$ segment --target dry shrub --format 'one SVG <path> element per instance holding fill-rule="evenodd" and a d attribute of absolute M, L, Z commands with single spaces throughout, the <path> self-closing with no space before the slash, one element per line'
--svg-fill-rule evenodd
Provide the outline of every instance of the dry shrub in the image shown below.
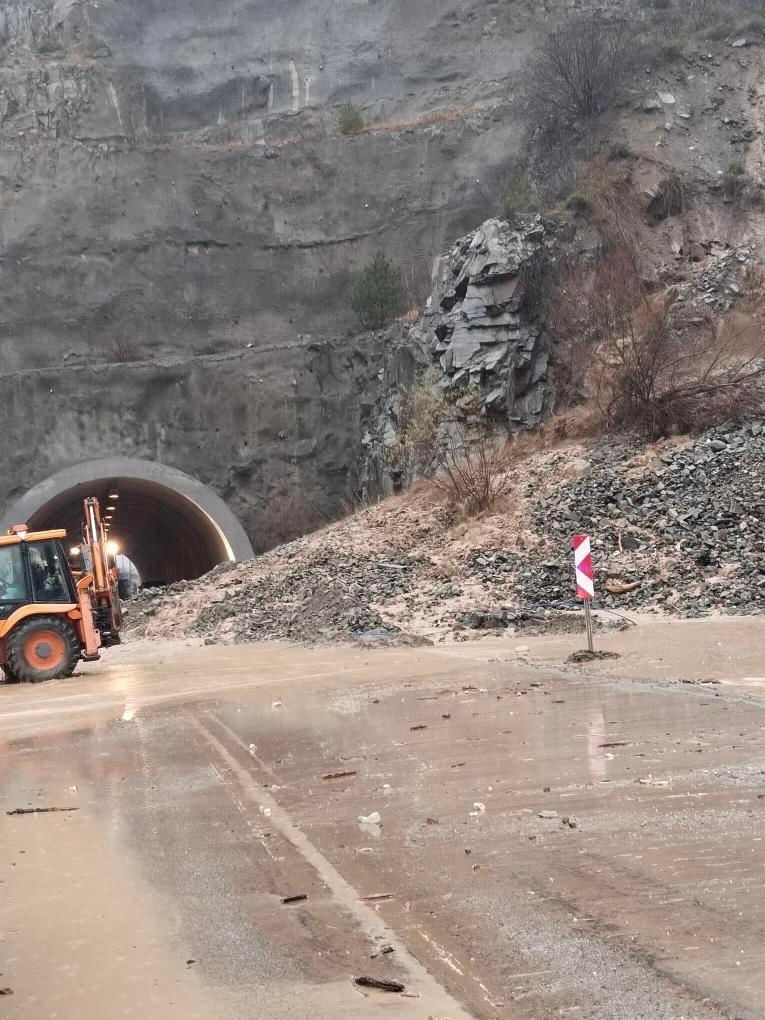
<path fill-rule="evenodd" d="M 508 435 L 494 422 L 482 416 L 480 391 L 474 387 L 446 392 L 438 387 L 436 372 L 426 371 L 398 397 L 396 408 L 397 435 L 388 452 L 388 462 L 393 472 L 406 484 L 420 478 L 428 478 L 447 499 L 471 515 L 485 511 L 510 490 Z"/>
<path fill-rule="evenodd" d="M 678 305 L 676 289 L 652 293 L 640 274 L 636 247 L 623 237 L 611 241 L 587 282 L 580 271 L 572 269 L 561 278 L 551 324 L 558 341 L 557 360 L 560 371 L 559 401 L 564 406 L 590 397 L 600 412 L 604 425 L 610 429 L 636 430 L 652 438 L 670 434 L 691 432 L 757 412 L 762 408 L 765 373 L 765 349 L 761 340 L 752 351 L 741 352 L 737 331 L 726 329 L 708 313 L 696 313 Z"/>
<path fill-rule="evenodd" d="M 270 499 L 258 522 L 258 551 L 261 552 L 285 543 L 314 531 L 327 523 L 328 517 L 317 502 L 298 488 L 301 483 L 295 480 L 296 489 L 282 498 L 275 497 Z"/>
<path fill-rule="evenodd" d="M 471 515 L 482 513 L 492 508 L 497 501 L 511 492 L 514 479 L 510 471 L 510 454 L 506 435 L 487 421 L 471 428 L 461 424 L 452 427 L 444 450 L 442 471 L 432 479 L 437 488 L 446 494 L 449 500 Z"/>
<path fill-rule="evenodd" d="M 129 363 L 141 360 L 144 355 L 143 349 L 138 340 L 132 337 L 123 337 L 114 339 L 111 345 L 111 361 L 118 363 Z"/>
<path fill-rule="evenodd" d="M 598 116 L 618 103 L 622 97 L 627 80 L 640 61 L 640 52 L 636 40 L 636 26 L 627 19 L 609 21 L 600 16 L 587 15 L 570 19 L 547 35 L 533 59 L 528 72 L 528 100 L 533 112 L 540 114 L 540 122 L 561 118 L 588 119 Z"/>

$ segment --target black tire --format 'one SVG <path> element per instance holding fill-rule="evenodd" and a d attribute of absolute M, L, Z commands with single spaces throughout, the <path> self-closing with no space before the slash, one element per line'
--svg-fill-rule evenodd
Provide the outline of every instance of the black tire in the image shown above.
<path fill-rule="evenodd" d="M 52 616 L 40 616 L 26 619 L 15 628 L 7 640 L 6 653 L 6 671 L 21 682 L 36 683 L 59 677 L 69 677 L 77 666 L 81 652 L 79 640 L 71 623 L 64 618 Z M 45 663 L 49 657 L 52 661 L 46 669 Z"/>

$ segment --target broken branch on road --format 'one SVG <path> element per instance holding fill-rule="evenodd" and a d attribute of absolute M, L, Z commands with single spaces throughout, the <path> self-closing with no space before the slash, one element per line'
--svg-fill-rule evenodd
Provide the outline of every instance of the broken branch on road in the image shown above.
<path fill-rule="evenodd" d="M 18 808 L 6 811 L 6 815 L 10 816 L 62 812 L 69 812 L 78 811 L 79 807 L 40 807 L 38 808 Z"/>

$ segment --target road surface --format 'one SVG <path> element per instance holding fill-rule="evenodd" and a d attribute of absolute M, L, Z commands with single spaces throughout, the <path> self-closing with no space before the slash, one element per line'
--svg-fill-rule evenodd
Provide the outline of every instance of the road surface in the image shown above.
<path fill-rule="evenodd" d="M 721 640 L 708 627 L 682 633 L 641 679 L 639 641 L 632 635 L 607 638 L 626 658 L 589 667 L 562 666 L 563 639 L 489 641 L 421 649 L 298 649 L 275 646 L 128 645 L 66 682 L 0 688 L 0 985 L 0 1016 L 15 1020 L 110 1020 L 124 1017 L 282 1020 L 390 1017 L 394 1020 L 573 1017 L 612 1020 L 765 1017 L 765 799 L 765 666 L 752 621 Z M 360 975 L 401 982 L 405 994 L 358 988 Z M 77 809 L 12 815 L 15 808 Z M 359 823 L 377 811 L 382 823 Z"/>

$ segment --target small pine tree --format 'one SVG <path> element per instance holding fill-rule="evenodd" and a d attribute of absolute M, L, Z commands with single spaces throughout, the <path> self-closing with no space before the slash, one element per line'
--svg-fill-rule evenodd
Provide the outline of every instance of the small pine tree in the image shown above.
<path fill-rule="evenodd" d="M 404 291 L 400 269 L 380 250 L 360 273 L 354 285 L 350 300 L 350 307 L 357 316 L 363 329 L 372 330 L 385 328 L 402 308 L 404 296 Z"/>
<path fill-rule="evenodd" d="M 339 109 L 337 122 L 339 134 L 348 135 L 356 133 L 362 130 L 365 126 L 363 116 L 360 108 L 350 101 L 346 101 Z"/>

